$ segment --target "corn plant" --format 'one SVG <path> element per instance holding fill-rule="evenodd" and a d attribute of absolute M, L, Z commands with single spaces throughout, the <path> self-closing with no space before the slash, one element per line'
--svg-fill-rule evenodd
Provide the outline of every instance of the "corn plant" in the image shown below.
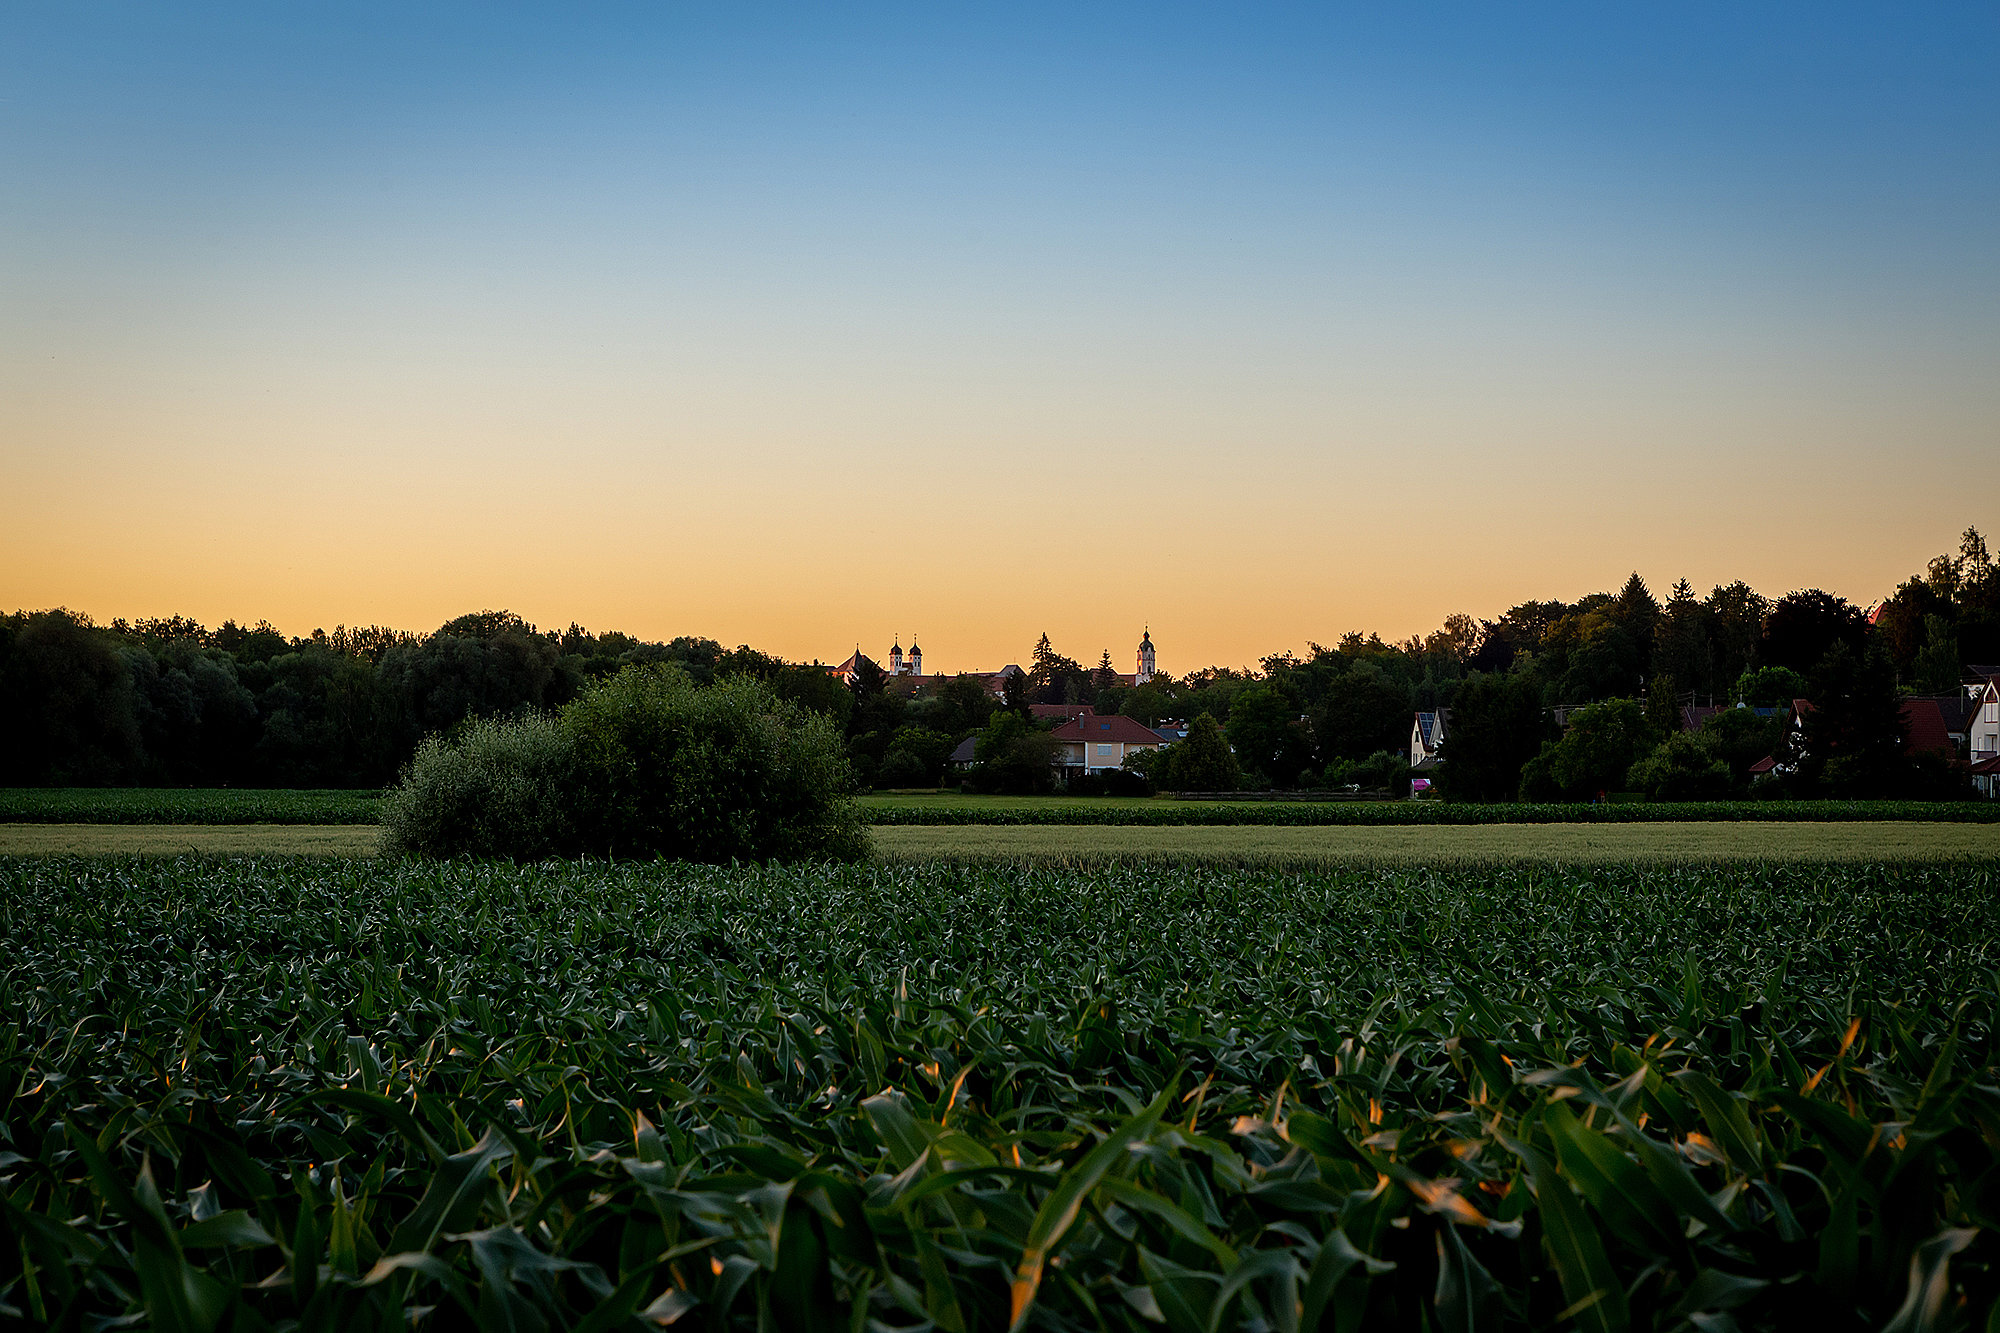
<path fill-rule="evenodd" d="M 0 861 L 0 1323 L 20 1327 L 193 1329 L 1660 1329 L 1957 1329 L 1995 1327 L 2000 1098 L 1992 1068 L 2000 878 L 1993 865 L 1361 868 L 1309 873 L 1164 866 L 725 867 L 186 859 Z"/>

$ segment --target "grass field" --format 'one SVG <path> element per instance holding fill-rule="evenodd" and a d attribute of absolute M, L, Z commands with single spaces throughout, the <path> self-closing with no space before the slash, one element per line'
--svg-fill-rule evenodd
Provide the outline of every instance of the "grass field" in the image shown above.
<path fill-rule="evenodd" d="M 373 855 L 382 835 L 377 824 L 299 824 L 283 823 L 163 824 L 159 823 L 95 824 L 51 822 L 0 824 L 0 855 L 21 856 L 80 855 L 174 855 L 197 853 L 228 855 Z"/>
<path fill-rule="evenodd" d="M 286 1329 L 908 1329 L 1977 1329 L 2000 1296 L 2000 1092 L 1994 1087 L 2000 872 L 1992 863 L 1227 870 L 1156 864 L 1073 869 L 928 864 L 768 869 L 187 858 L 0 860 L 0 1323 L 81 1328 Z"/>
<path fill-rule="evenodd" d="M 1959 822 L 2000 824 L 2000 803 L 1989 801 L 1929 802 L 1885 801 L 1747 801 L 1683 803 L 1632 803 L 1478 804 L 1435 800 L 1362 802 L 1180 801 L 1169 798 L 1097 798 L 970 796 L 954 793 L 887 793 L 859 798 L 869 821 L 878 825 L 995 825 L 1018 824 L 1157 826 L 1187 825 L 1362 826 L 1697 822 Z"/>
<path fill-rule="evenodd" d="M 1179 801 L 1168 798 L 1063 798 L 896 792 L 860 796 L 864 816 L 874 824 L 1235 825 L 1437 825 L 1514 823 L 1755 822 L 1963 822 L 2000 824 L 2000 802 L 1745 801 L 1680 804 L 1661 803 L 1484 805 L 1428 801 L 1356 802 Z M 0 823 L 157 824 L 374 824 L 379 818 L 380 793 L 372 790 L 280 791 L 245 789 L 0 788 Z"/>
<path fill-rule="evenodd" d="M 1518 859 L 1573 861 L 1760 859 L 1879 861 L 1959 857 L 2000 858 L 2000 825 L 1886 822 L 1882 823 L 1674 823 L 1595 825 L 1521 824 L 1419 827 L 1119 826 L 877 826 L 872 832 L 878 856 L 892 860 L 1086 860 L 1156 858 L 1281 865 L 1360 861 L 1439 862 Z M 170 825 L 0 824 L 0 855 L 176 855 L 190 852 L 235 855 L 373 855 L 378 845 L 379 829 L 362 825 Z"/>
<path fill-rule="evenodd" d="M 1650 861 L 1728 859 L 1887 861 L 1934 857 L 2000 858 L 2000 825 L 1887 823 L 1754 823 L 1516 824 L 1418 827 L 1120 826 L 878 826 L 872 831 L 878 856 L 894 859 L 1067 859 L 1138 858 L 1211 859 L 1233 863 L 1301 864 L 1363 860 L 1446 862 L 1470 860 Z"/>

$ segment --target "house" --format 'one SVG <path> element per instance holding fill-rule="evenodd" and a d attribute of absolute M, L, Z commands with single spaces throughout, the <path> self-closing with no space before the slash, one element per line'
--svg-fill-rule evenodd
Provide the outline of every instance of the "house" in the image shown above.
<path fill-rule="evenodd" d="M 1121 768 L 1128 754 L 1160 748 L 1164 743 L 1158 733 L 1133 719 L 1121 715 L 1101 716 L 1093 714 L 1072 719 L 1050 733 L 1059 746 L 1057 766 L 1065 776 L 1096 773 Z"/>
<path fill-rule="evenodd" d="M 963 770 L 971 768 L 977 760 L 978 736 L 971 736 L 960 742 L 948 758 L 948 766 L 954 770 Z"/>
<path fill-rule="evenodd" d="M 1902 727 L 1905 736 L 1904 753 L 1910 756 L 1925 752 L 1936 753 L 1948 759 L 1958 759 L 1961 755 L 1959 743 L 1963 735 L 1953 736 L 1935 698 L 1906 698 L 1901 701 Z"/>
<path fill-rule="evenodd" d="M 1914 696 L 1901 701 L 1906 740 L 1905 753 L 1912 756 L 1925 751 L 1937 752 L 1952 760 L 1964 760 L 1968 757 L 1971 723 L 1978 710 L 1976 703 L 1966 695 Z"/>
<path fill-rule="evenodd" d="M 1977 774 L 1981 764 L 2000 757 L 2000 667 L 1974 667 L 1982 678 L 1976 685 L 1968 687 L 1966 729 L 1967 756 Z M 1991 795 L 1991 776 L 1985 789 Z"/>
<path fill-rule="evenodd" d="M 1183 719 L 1161 719 L 1158 726 L 1151 729 L 1161 738 L 1163 745 L 1175 743 L 1187 738 L 1189 731 L 1189 724 Z"/>
<path fill-rule="evenodd" d="M 1439 752 L 1445 737 L 1450 710 L 1439 710 L 1435 712 L 1416 712 L 1414 719 L 1410 745 L 1410 765 L 1413 770 L 1429 770 L 1437 765 Z"/>
<path fill-rule="evenodd" d="M 1931 752 L 1953 762 L 1971 759 L 1976 771 L 1979 755 L 1968 750 L 1978 706 L 1972 700 L 1958 696 L 1918 696 L 1903 698 L 1899 703 L 1904 738 L 1903 755 L 1912 757 Z M 1796 740 L 1804 730 L 1806 715 L 1813 711 L 1813 705 L 1806 699 L 1793 700 L 1785 730 Z M 1750 767 L 1752 778 L 1775 772 L 1784 775 L 1792 770 L 1773 755 Z"/>

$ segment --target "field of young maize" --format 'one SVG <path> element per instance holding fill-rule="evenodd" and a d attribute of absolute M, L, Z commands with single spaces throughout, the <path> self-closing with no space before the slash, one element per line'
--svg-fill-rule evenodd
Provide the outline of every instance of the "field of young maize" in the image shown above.
<path fill-rule="evenodd" d="M 84 1329 L 1007 1329 L 1944 1329 L 2000 1327 L 2000 1103 L 1993 1034 L 2000 949 L 2000 868 L 1989 862 L 1857 866 L 1381 868 L 1288 873 L 1132 864 L 1077 870 L 931 865 L 772 869 L 183 858 L 179 860 L 0 859 L 0 1325 Z"/>
<path fill-rule="evenodd" d="M 369 789 L 129 788 L 0 788 L 0 823 L 24 823 L 152 825 L 312 824 L 319 825 L 378 823 L 381 792 Z"/>

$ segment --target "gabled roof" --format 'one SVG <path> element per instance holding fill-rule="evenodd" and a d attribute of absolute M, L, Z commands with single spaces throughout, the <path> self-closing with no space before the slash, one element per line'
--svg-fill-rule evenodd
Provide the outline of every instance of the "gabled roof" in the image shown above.
<path fill-rule="evenodd" d="M 1901 708 L 1906 736 L 1904 752 L 1912 755 L 1928 751 L 1942 752 L 1948 756 L 1955 756 L 1958 748 L 1952 738 L 1942 711 L 1934 698 L 1910 698 L 1902 701 Z"/>
<path fill-rule="evenodd" d="M 1439 715 L 1435 712 L 1420 712 L 1415 713 L 1415 727 L 1418 732 L 1421 744 L 1427 749 L 1435 746 L 1438 742 L 1440 729 L 1439 724 Z"/>
<path fill-rule="evenodd" d="M 1099 716 L 1093 715 L 1076 718 L 1055 729 L 1051 734 L 1058 741 L 1071 741 L 1157 745 L 1161 739 L 1154 731 L 1133 719 L 1120 715 Z"/>
<path fill-rule="evenodd" d="M 949 762 L 955 764 L 969 764 L 976 761 L 978 736 L 972 736 L 959 743 L 950 756 Z"/>
<path fill-rule="evenodd" d="M 877 665 L 863 654 L 856 652 L 834 669 L 835 673 L 846 674 L 853 674 L 860 669 L 861 664 L 865 662 L 872 666 Z"/>
<path fill-rule="evenodd" d="M 1963 734 L 1978 708 L 1977 700 L 1965 693 L 1951 695 L 1914 696 L 1905 700 L 1905 704 L 1920 701 L 1933 705 L 1937 708 L 1947 732 Z"/>

